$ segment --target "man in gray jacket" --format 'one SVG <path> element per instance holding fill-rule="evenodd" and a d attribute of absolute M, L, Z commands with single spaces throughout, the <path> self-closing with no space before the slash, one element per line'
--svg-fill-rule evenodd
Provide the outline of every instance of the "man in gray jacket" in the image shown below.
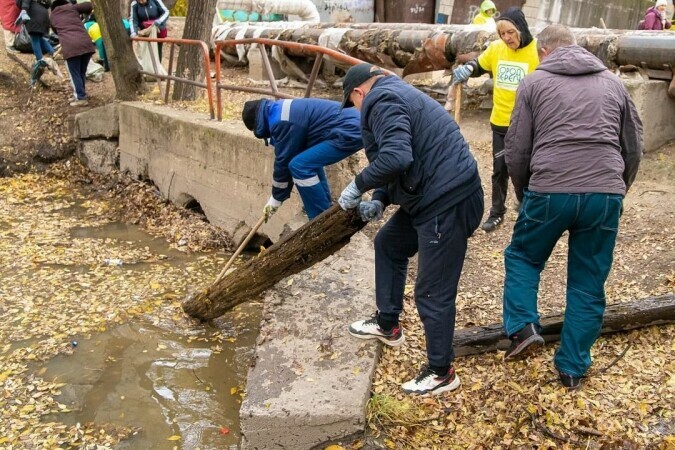
<path fill-rule="evenodd" d="M 605 305 L 604 284 L 610 271 L 624 197 L 636 176 L 643 149 L 642 125 L 633 103 L 620 80 L 605 67 L 599 59 L 578 45 L 569 29 L 561 25 L 550 25 L 538 35 L 539 67 L 521 82 L 506 141 L 505 156 L 516 194 L 522 205 L 510 244 L 505 253 L 504 328 L 512 343 L 504 358 L 511 359 L 543 343 L 537 309 L 537 296 L 540 274 L 555 245 L 565 231 L 569 232 L 566 308 L 560 346 L 553 359 L 563 385 L 571 389 L 579 388 L 581 379 L 591 365 L 590 349 L 600 333 Z"/>

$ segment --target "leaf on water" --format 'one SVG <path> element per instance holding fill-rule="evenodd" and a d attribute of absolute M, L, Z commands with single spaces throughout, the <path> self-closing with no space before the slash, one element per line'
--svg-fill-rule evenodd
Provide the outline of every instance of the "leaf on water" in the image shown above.
<path fill-rule="evenodd" d="M 181 436 L 177 435 L 173 435 L 169 437 L 168 436 L 167 440 L 172 441 L 177 441 L 181 439 Z"/>
<path fill-rule="evenodd" d="M 231 395 L 235 395 L 238 391 L 237 387 L 231 387 L 230 389 L 230 393 Z"/>

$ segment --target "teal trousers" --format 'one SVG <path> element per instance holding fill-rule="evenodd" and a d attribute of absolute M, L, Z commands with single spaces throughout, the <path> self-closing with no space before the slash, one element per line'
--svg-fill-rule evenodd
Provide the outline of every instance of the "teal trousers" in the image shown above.
<path fill-rule="evenodd" d="M 591 348 L 600 333 L 605 307 L 605 296 L 604 285 L 611 267 L 623 200 L 623 195 L 594 193 L 582 194 L 549 194 L 526 191 L 510 243 L 505 252 L 505 263 L 506 275 L 504 287 L 503 318 L 505 331 L 509 337 L 530 323 L 539 324 L 537 300 L 540 275 L 556 243 L 565 232 L 569 232 L 566 303 L 566 307 L 560 345 L 553 362 L 558 370 L 576 377 L 583 376 L 591 365 Z"/>

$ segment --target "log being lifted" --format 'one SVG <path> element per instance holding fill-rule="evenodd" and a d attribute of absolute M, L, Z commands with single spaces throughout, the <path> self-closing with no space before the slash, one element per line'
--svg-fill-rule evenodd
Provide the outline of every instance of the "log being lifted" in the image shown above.
<path fill-rule="evenodd" d="M 192 317 L 204 320 L 214 319 L 233 307 L 257 296 L 284 278 L 306 269 L 336 252 L 350 241 L 351 236 L 364 227 L 366 223 L 361 221 L 356 210 L 343 211 L 338 204 L 333 206 L 316 218 L 271 246 L 261 255 L 248 261 L 241 266 L 212 285 L 189 296 L 183 303 L 183 310 Z"/>
<path fill-rule="evenodd" d="M 284 22 L 262 24 L 258 23 L 240 23 L 224 24 L 214 28 L 213 41 L 261 37 L 293 42 L 316 44 L 340 51 L 346 54 L 390 69 L 401 68 L 404 75 L 448 68 L 452 66 L 457 55 L 484 50 L 491 41 L 497 39 L 496 34 L 478 26 L 379 23 L 369 24 L 318 24 L 312 25 Z M 592 29 L 572 29 L 579 44 L 601 59 L 608 68 L 613 69 L 623 65 L 630 65 L 659 70 L 675 65 L 675 34 L 668 31 L 660 32 Z M 285 49 L 287 55 L 308 56 L 292 49 Z M 224 50 L 233 56 L 238 54 L 234 47 L 228 47 Z M 240 46 L 239 55 L 241 59 L 242 50 Z"/>
<path fill-rule="evenodd" d="M 663 296 L 650 298 L 624 303 L 609 305 L 606 309 L 601 333 L 605 334 L 662 324 L 675 323 L 675 294 L 668 294 Z M 509 344 L 501 323 L 484 326 L 460 329 L 455 333 L 454 348 L 456 356 L 463 356 L 507 349 Z M 559 340 L 564 318 L 564 313 L 540 318 L 543 329 L 541 333 L 547 343 Z"/>

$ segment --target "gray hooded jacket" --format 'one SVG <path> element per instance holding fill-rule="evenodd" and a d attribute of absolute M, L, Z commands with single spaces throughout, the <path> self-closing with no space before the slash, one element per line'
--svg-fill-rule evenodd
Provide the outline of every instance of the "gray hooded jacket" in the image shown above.
<path fill-rule="evenodd" d="M 605 67 L 599 59 L 579 45 L 558 48 L 545 58 L 534 72 L 525 77 L 518 88 L 516 101 L 505 143 L 506 164 L 518 198 L 522 199 L 524 187 L 536 192 L 553 193 L 604 193 L 625 195 L 636 176 L 643 149 L 643 134 L 642 125 L 634 105 L 621 81 Z"/>

